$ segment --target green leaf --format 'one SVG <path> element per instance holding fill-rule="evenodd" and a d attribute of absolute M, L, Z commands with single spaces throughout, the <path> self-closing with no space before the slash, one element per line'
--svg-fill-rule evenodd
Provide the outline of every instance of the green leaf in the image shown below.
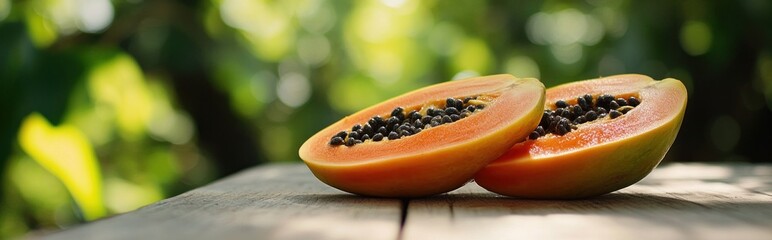
<path fill-rule="evenodd" d="M 36 161 L 60 180 L 61 180 L 80 208 L 85 219 L 92 220 L 105 215 L 105 209 L 102 197 L 102 185 L 98 162 L 91 144 L 80 130 L 68 124 L 63 124 L 57 127 L 52 125 L 41 115 L 36 112 L 26 117 L 22 123 L 18 138 L 22 149 Z"/>

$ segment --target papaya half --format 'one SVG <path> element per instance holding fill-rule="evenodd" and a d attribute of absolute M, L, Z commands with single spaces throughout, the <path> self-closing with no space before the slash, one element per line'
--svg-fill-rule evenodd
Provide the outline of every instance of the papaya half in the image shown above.
<path fill-rule="evenodd" d="M 543 84 L 536 79 L 526 78 L 522 79 L 507 75 L 494 75 L 446 82 L 430 86 L 401 95 L 348 116 L 336 122 L 312 136 L 299 148 L 299 156 L 319 180 L 331 186 L 347 192 L 368 196 L 389 197 L 421 197 L 447 192 L 462 186 L 487 164 L 509 150 L 512 145 L 527 138 L 528 134 L 539 124 L 545 100 Z"/>
<path fill-rule="evenodd" d="M 515 144 L 510 150 L 477 173 L 475 177 L 477 184 L 490 191 L 507 196 L 538 199 L 575 199 L 602 195 L 631 185 L 642 179 L 659 164 L 674 141 L 681 125 L 687 102 L 686 87 L 679 81 L 674 79 L 654 80 L 646 76 L 628 74 L 575 82 L 554 87 L 547 90 L 545 108 L 540 124 L 531 134 L 528 140 Z"/>

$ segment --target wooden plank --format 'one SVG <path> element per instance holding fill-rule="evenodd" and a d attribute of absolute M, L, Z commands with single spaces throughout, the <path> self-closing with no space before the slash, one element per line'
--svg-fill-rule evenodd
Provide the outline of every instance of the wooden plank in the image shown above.
<path fill-rule="evenodd" d="M 409 202 L 402 239 L 718 239 L 772 239 L 772 197 L 762 191 L 752 190 L 734 185 L 740 182 L 753 182 L 755 187 L 769 189 L 769 178 L 772 174 L 767 165 L 759 167 L 748 166 L 734 167 L 698 164 L 677 164 L 658 169 L 647 179 L 626 189 L 593 199 L 569 201 L 549 201 L 527 200 L 504 197 L 486 191 L 475 184 L 470 184 L 449 194 Z"/>
<path fill-rule="evenodd" d="M 761 193 L 772 196 L 772 164 L 747 164 L 737 163 L 729 165 L 725 164 L 708 164 L 692 163 L 690 164 L 671 164 L 664 168 L 658 169 L 652 173 L 649 177 L 643 180 L 645 182 L 653 182 L 665 180 L 700 180 L 710 182 L 721 182 L 731 184 L 755 192 Z"/>
<path fill-rule="evenodd" d="M 145 207 L 133 212 L 98 221 L 43 237 L 47 239 L 248 239 L 396 239 L 399 235 L 401 216 L 401 204 L 400 200 L 367 198 L 344 193 L 327 186 L 316 180 L 303 164 L 288 165 L 272 165 L 251 169 L 206 186 Z"/>

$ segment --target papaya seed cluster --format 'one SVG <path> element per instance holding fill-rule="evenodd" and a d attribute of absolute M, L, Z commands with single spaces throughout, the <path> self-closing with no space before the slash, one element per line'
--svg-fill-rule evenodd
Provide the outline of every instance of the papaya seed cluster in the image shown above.
<path fill-rule="evenodd" d="M 628 98 L 615 98 L 615 96 L 608 94 L 602 94 L 595 98 L 591 95 L 585 94 L 586 95 L 576 98 L 576 104 L 569 104 L 563 100 L 559 100 L 555 102 L 556 110 L 545 109 L 539 124 L 534 131 L 529 134 L 529 139 L 535 139 L 550 134 L 563 135 L 579 128 L 576 126 L 584 123 L 596 121 L 607 117 L 614 119 L 625 114 L 640 104 L 640 100 L 632 96 Z"/>
<path fill-rule="evenodd" d="M 395 107 L 388 118 L 384 118 L 379 115 L 373 117 L 363 124 L 355 124 L 350 131 L 340 131 L 331 138 L 329 144 L 334 146 L 343 145 L 351 147 L 369 140 L 376 142 L 384 140 L 394 140 L 420 133 L 423 130 L 433 127 L 454 122 L 467 117 L 476 112 L 485 108 L 485 104 L 475 97 L 455 98 L 447 98 L 442 108 L 428 107 L 424 109 L 412 110 L 406 113 L 404 107 Z"/>

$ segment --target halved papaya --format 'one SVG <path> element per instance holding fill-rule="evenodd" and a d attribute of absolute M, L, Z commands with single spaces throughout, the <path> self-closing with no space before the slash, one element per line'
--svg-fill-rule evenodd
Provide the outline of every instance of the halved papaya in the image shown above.
<path fill-rule="evenodd" d="M 539 123 L 544 103 L 544 85 L 536 79 L 521 79 L 508 75 L 493 75 L 446 82 L 419 89 L 391 99 L 348 116 L 315 134 L 299 148 L 299 155 L 318 179 L 331 186 L 347 192 L 363 195 L 385 197 L 421 197 L 447 192 L 464 185 L 484 166 L 504 153 L 515 143 L 524 139 Z"/>
<path fill-rule="evenodd" d="M 655 81 L 648 76 L 630 74 L 614 76 L 565 84 L 546 90 L 547 101 L 541 123 L 526 141 L 517 143 L 506 153 L 476 174 L 475 181 L 487 190 L 507 196 L 542 199 L 574 199 L 601 195 L 629 186 L 640 180 L 653 170 L 664 157 L 675 139 L 684 115 L 687 101 L 687 93 L 683 83 L 674 79 Z"/>

